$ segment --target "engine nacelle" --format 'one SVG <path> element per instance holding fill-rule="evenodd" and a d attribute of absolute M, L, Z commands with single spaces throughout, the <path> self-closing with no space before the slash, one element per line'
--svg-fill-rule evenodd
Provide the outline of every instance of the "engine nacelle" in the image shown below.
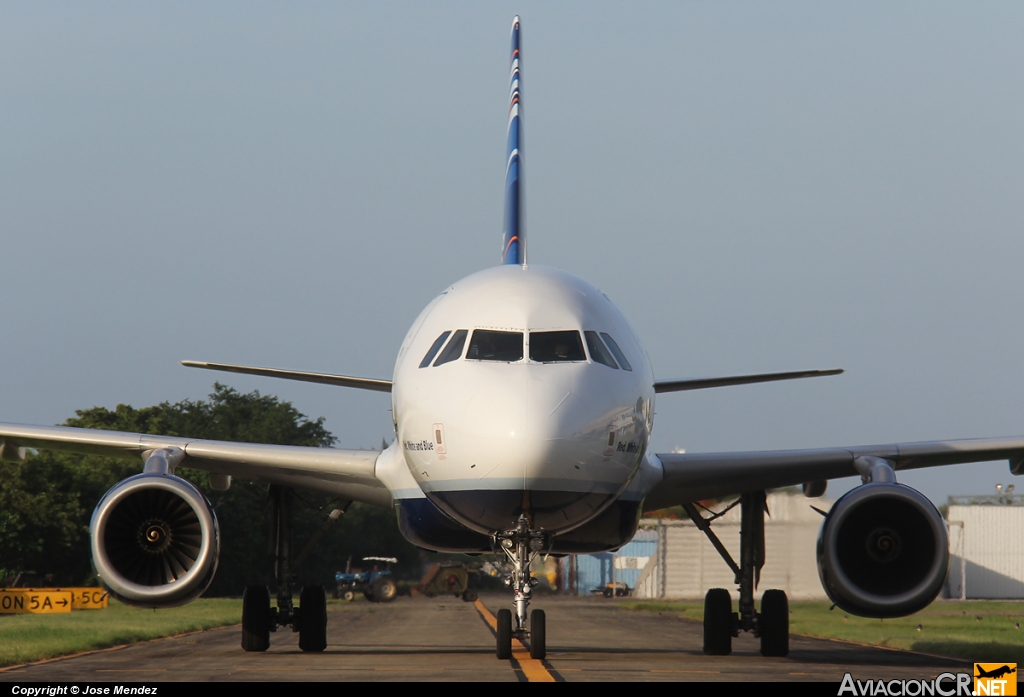
<path fill-rule="evenodd" d="M 173 475 L 145 473 L 124 480 L 109 490 L 99 502 L 93 514 L 90 527 L 93 565 L 100 579 L 111 594 L 127 604 L 146 607 L 171 607 L 186 604 L 201 595 L 212 582 L 218 564 L 219 546 L 219 529 L 213 509 L 206 497 L 187 481 Z"/>
<path fill-rule="evenodd" d="M 945 580 L 948 564 L 948 535 L 942 517 L 927 498 L 912 488 L 894 483 L 868 483 L 844 495 L 832 508 L 826 517 L 818 537 L 817 556 L 820 579 L 829 598 L 842 609 L 858 616 L 883 618 L 909 615 L 925 607 L 936 598 Z"/>

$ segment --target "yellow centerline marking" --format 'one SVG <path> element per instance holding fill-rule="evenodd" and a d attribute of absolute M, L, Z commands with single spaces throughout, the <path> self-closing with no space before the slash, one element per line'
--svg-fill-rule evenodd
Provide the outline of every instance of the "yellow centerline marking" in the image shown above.
<path fill-rule="evenodd" d="M 484 620 L 490 627 L 493 631 L 497 631 L 496 617 L 487 609 L 478 598 L 474 603 L 474 605 Z"/>
<path fill-rule="evenodd" d="M 555 682 L 555 679 L 540 660 L 531 658 L 529 651 L 520 640 L 513 638 L 512 643 L 512 660 L 517 663 L 528 681 L 533 682 Z M 496 632 L 497 628 L 496 618 L 479 599 L 474 602 L 474 606 L 491 629 Z"/>

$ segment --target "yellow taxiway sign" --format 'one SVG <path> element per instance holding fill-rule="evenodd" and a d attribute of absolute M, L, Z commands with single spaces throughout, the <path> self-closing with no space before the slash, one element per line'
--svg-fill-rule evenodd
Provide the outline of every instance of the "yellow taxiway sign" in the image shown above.
<path fill-rule="evenodd" d="M 65 590 L 57 590 L 47 589 L 43 590 L 29 589 L 0 589 L 0 614 L 42 614 L 72 612 L 72 592 Z"/>
<path fill-rule="evenodd" d="M 106 608 L 109 603 L 109 593 L 102 588 L 96 587 L 64 587 L 53 590 L 62 591 L 69 591 L 72 595 L 72 610 L 99 609 Z"/>

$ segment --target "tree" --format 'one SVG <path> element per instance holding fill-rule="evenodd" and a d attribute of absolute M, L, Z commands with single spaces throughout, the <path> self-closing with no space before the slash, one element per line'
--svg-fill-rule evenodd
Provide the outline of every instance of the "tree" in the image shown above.
<path fill-rule="evenodd" d="M 41 451 L 21 463 L 0 463 L 0 565 L 9 571 L 26 570 L 54 574 L 58 584 L 86 583 L 91 576 L 88 530 L 92 508 L 112 485 L 141 471 L 141 460 Z M 330 447 L 336 439 L 323 425 L 323 418 L 309 420 L 289 403 L 255 391 L 244 395 L 217 382 L 207 400 L 167 403 L 138 409 L 122 404 L 111 410 L 100 406 L 78 411 L 65 425 L 79 427 L 241 442 Z M 217 575 L 207 595 L 238 595 L 245 585 L 272 580 L 272 560 L 268 550 L 270 524 L 267 487 L 264 483 L 235 480 L 228 492 L 211 491 L 207 473 L 183 468 L 176 473 L 192 482 L 211 499 L 221 527 L 221 555 Z M 393 511 L 354 503 L 322 539 L 300 568 L 298 581 L 329 584 L 336 569 L 343 568 L 349 554 L 358 559 L 367 554 L 398 556 L 401 568 L 414 573 L 419 564 L 417 550 L 400 536 Z M 329 495 L 299 490 L 296 494 L 293 549 L 300 551 L 337 503 Z"/>

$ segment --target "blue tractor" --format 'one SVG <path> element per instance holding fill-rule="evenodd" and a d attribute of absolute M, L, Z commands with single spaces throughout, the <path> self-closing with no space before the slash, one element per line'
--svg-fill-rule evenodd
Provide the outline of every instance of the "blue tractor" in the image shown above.
<path fill-rule="evenodd" d="M 364 557 L 362 561 L 370 564 L 373 568 L 368 571 L 351 567 L 351 557 L 344 572 L 339 571 L 334 575 L 337 585 L 334 592 L 334 598 L 340 598 L 351 602 L 355 597 L 356 593 L 363 593 L 364 597 L 372 602 L 391 602 L 397 595 L 397 586 L 390 568 L 391 564 L 397 563 L 397 559 L 385 557 Z"/>

